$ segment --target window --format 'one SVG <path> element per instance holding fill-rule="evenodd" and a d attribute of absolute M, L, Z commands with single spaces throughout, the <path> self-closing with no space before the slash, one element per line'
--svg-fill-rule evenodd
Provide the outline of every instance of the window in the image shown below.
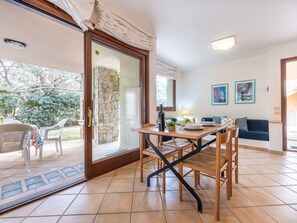
<path fill-rule="evenodd" d="M 157 75 L 156 78 L 156 93 L 157 101 L 156 99 L 157 106 L 157 110 L 161 109 L 159 108 L 160 104 L 162 104 L 165 111 L 175 111 L 176 109 L 176 81 L 171 78 L 161 75 Z"/>

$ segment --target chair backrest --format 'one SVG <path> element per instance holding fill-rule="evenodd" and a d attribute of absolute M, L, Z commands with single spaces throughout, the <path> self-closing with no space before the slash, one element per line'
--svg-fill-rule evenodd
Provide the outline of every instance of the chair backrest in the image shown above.
<path fill-rule="evenodd" d="M 145 123 L 146 124 L 141 124 L 141 128 L 145 128 L 157 126 L 157 124 Z M 158 145 L 161 145 L 162 141 L 162 137 L 160 136 L 158 136 L 157 141 Z"/>
<path fill-rule="evenodd" d="M 17 123 L 13 124 L 8 124 L 0 125 L 0 153 L 7 152 L 15 151 L 18 150 L 22 150 L 24 147 L 24 142 L 25 140 L 27 145 L 28 145 L 31 137 L 29 133 L 33 131 L 33 129 L 31 126 L 24 124 L 20 124 Z M 11 146 L 4 146 L 5 142 L 5 138 L 10 138 L 10 136 L 13 140 L 13 145 Z M 25 139 L 26 134 L 28 134 L 28 135 Z"/>
<path fill-rule="evenodd" d="M 55 126 L 56 130 L 58 130 L 56 136 L 59 137 L 61 136 L 62 132 L 63 129 L 67 121 L 67 119 L 62 119 L 62 120 L 58 122 Z"/>
<path fill-rule="evenodd" d="M 225 144 L 226 148 L 226 156 L 227 160 L 231 160 L 232 158 L 232 142 L 231 131 L 230 129 L 226 129 L 226 132 L 224 133 L 217 132 L 216 135 L 216 170 L 218 171 L 220 170 L 220 166 L 221 150 L 223 144 Z"/>

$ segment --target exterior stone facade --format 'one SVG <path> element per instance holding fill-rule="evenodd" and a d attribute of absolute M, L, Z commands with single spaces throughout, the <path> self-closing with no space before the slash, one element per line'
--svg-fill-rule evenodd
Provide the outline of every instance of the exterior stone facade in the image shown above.
<path fill-rule="evenodd" d="M 96 144 L 103 144 L 109 142 L 117 141 L 119 136 L 119 114 L 120 82 L 120 78 L 117 71 L 102 67 L 95 67 L 94 70 L 94 90 L 93 94 L 94 98 L 93 104 L 95 105 L 93 109 L 94 113 L 93 120 L 94 118 L 94 139 Z"/>

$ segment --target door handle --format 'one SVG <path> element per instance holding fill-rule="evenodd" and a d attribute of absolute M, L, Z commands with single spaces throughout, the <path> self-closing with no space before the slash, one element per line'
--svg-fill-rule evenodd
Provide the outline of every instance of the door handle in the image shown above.
<path fill-rule="evenodd" d="M 88 119 L 88 127 L 91 127 L 92 125 L 92 111 L 90 107 L 88 107 L 88 111 L 87 115 Z"/>

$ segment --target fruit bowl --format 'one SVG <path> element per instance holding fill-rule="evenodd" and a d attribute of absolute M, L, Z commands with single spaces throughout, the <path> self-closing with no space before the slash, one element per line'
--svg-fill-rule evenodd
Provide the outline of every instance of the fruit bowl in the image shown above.
<path fill-rule="evenodd" d="M 200 129 L 202 126 L 202 124 L 186 124 L 185 123 L 184 128 L 189 129 Z"/>

